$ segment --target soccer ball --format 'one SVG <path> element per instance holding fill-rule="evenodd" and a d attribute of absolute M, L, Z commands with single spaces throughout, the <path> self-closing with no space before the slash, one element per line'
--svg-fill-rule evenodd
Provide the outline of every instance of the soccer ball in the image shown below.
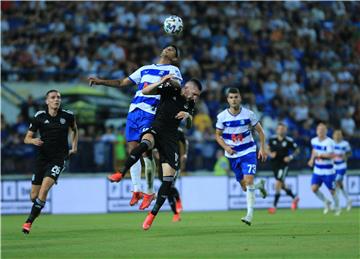
<path fill-rule="evenodd" d="M 166 18 L 163 24 L 164 31 L 168 34 L 179 34 L 183 29 L 183 23 L 181 18 L 175 15 L 173 15 Z"/>

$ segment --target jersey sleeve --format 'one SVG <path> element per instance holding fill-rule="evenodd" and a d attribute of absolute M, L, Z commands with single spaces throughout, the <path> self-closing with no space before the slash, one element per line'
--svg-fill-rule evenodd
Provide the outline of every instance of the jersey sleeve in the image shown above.
<path fill-rule="evenodd" d="M 252 128 L 253 127 L 260 121 L 257 119 L 257 117 L 254 112 L 250 111 L 249 116 Z"/>
<path fill-rule="evenodd" d="M 315 138 L 311 139 L 310 143 L 311 145 L 312 150 L 314 147 L 314 139 Z"/>
<path fill-rule="evenodd" d="M 183 82 L 183 79 L 180 71 L 179 68 L 174 66 L 173 69 L 171 69 L 170 73 L 173 74 L 174 74 L 174 79 L 172 80 L 176 80 L 181 86 Z"/>
<path fill-rule="evenodd" d="M 297 150 L 298 146 L 296 142 L 292 139 L 290 139 L 290 142 L 289 140 L 291 148 L 295 150 L 296 148 Z"/>
<path fill-rule="evenodd" d="M 139 68 L 130 75 L 129 76 L 128 78 L 135 84 L 139 84 L 141 80 L 141 74 L 142 68 Z"/>
<path fill-rule="evenodd" d="M 328 147 L 329 147 L 328 151 L 327 149 L 328 153 L 334 153 L 335 142 L 332 140 L 330 140 L 329 143 Z"/>
<path fill-rule="evenodd" d="M 217 116 L 216 129 L 220 130 L 224 130 L 223 120 L 221 114 L 220 114 Z"/>
<path fill-rule="evenodd" d="M 29 128 L 29 131 L 36 132 L 37 132 L 37 131 L 40 127 L 40 122 L 37 117 L 34 116 L 31 121 Z"/>
<path fill-rule="evenodd" d="M 351 147 L 349 143 L 349 142 L 346 141 L 345 150 L 347 152 L 351 152 Z"/>
<path fill-rule="evenodd" d="M 274 150 L 273 139 L 273 138 L 271 137 L 268 142 L 268 144 L 271 152 L 272 151 Z"/>
<path fill-rule="evenodd" d="M 74 126 L 75 119 L 75 115 L 73 114 L 69 116 L 69 126 L 72 127 Z"/>

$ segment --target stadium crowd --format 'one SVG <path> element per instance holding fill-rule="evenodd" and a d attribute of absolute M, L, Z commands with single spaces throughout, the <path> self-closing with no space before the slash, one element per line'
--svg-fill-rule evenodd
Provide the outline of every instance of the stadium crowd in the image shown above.
<path fill-rule="evenodd" d="M 2 33 L 1 70 L 2 81 L 85 81 L 88 75 L 94 74 L 107 79 L 124 77 L 142 65 L 153 62 L 161 48 L 173 42 L 182 49 L 180 67 L 185 80 L 194 77 L 201 78 L 206 90 L 198 107 L 193 130 L 187 133 L 194 142 L 194 155 L 201 157 L 194 169 L 213 163 L 217 148 L 214 142 L 213 128 L 217 113 L 226 106 L 225 92 L 228 87 L 238 87 L 242 93 L 244 105 L 256 111 L 268 136 L 272 134 L 278 122 L 283 121 L 288 125 L 290 134 L 302 145 L 308 145 L 309 139 L 315 135 L 315 124 L 320 121 L 328 123 L 332 129 L 341 128 L 347 138 L 360 138 L 360 23 L 356 14 L 360 13 L 360 4 L 356 2 L 210 2 L 105 2 L 11 2 L 4 1 L 0 4 L 2 9 L 1 28 Z M 173 38 L 164 33 L 161 27 L 162 21 L 170 14 L 177 14 L 182 17 L 185 27 L 182 35 Z M 22 128 L 21 123 L 13 126 L 18 132 Z M 132 95 L 134 89 L 124 89 L 126 93 Z M 89 132 L 88 126 L 84 125 L 84 132 Z M 2 148 L 4 139 L 2 122 Z M 105 134 L 104 129 L 98 135 Z"/>

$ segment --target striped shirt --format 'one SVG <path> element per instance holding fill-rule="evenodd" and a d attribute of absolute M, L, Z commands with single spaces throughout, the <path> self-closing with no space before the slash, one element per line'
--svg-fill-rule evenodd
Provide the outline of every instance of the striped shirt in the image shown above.
<path fill-rule="evenodd" d="M 238 151 L 232 155 L 225 151 L 225 156 L 229 158 L 238 158 L 246 155 L 252 152 L 256 152 L 256 145 L 252 136 L 251 130 L 258 122 L 255 113 L 246 108 L 242 107 L 240 113 L 236 115 L 231 114 L 229 110 L 227 109 L 218 114 L 217 119 L 216 128 L 222 131 L 222 137 L 226 145 L 230 146 L 233 150 Z"/>
<path fill-rule="evenodd" d="M 335 155 L 336 155 L 334 159 L 335 168 L 336 170 L 345 169 L 347 168 L 347 165 L 346 161 L 342 158 L 346 153 L 351 152 L 351 148 L 349 143 L 350 142 L 343 140 L 339 142 L 335 142 L 334 151 Z"/>
<path fill-rule="evenodd" d="M 157 82 L 164 76 L 168 74 L 174 74 L 175 78 L 181 86 L 183 79 L 180 70 L 175 66 L 167 64 L 153 64 L 151 65 L 147 65 L 140 68 L 130 75 L 129 78 L 132 82 L 138 86 L 138 88 L 129 108 L 129 113 L 133 111 L 137 108 L 149 113 L 154 114 L 156 113 L 156 109 L 159 103 L 160 99 L 160 95 L 146 95 L 142 94 L 142 89 L 148 85 Z"/>
<path fill-rule="evenodd" d="M 311 139 L 311 145 L 313 149 L 316 153 L 320 155 L 327 154 L 333 154 L 334 152 L 334 147 L 335 143 L 331 138 L 327 137 L 323 140 L 320 141 L 318 137 L 316 137 Z M 329 158 L 316 158 L 314 164 L 314 168 L 313 170 L 314 174 L 321 175 L 331 175 L 335 173 L 334 167 L 334 163 L 333 159 Z"/>

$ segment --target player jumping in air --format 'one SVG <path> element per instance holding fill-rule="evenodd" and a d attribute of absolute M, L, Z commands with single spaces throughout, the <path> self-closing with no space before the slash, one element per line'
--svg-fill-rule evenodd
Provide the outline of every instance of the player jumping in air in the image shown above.
<path fill-rule="evenodd" d="M 251 225 L 253 214 L 255 199 L 255 189 L 259 189 L 263 198 L 265 198 L 267 194 L 264 185 L 265 181 L 263 180 L 256 184 L 254 184 L 254 176 L 256 172 L 257 158 L 263 162 L 266 161 L 267 155 L 265 149 L 265 135 L 263 129 L 255 115 L 252 111 L 241 106 L 241 96 L 239 90 L 236 88 L 229 88 L 227 95 L 227 100 L 230 107 L 217 115 L 216 132 L 216 139 L 218 143 L 225 151 L 225 155 L 229 160 L 231 167 L 235 174 L 237 180 L 240 184 L 247 197 L 247 215 L 241 219 L 246 225 Z M 258 132 L 260 140 L 260 148 L 257 156 L 256 155 L 256 144 L 253 139 L 251 131 L 253 128 Z"/>
<path fill-rule="evenodd" d="M 151 226 L 156 216 L 169 194 L 173 185 L 175 173 L 179 166 L 179 135 L 177 129 L 182 120 L 186 120 L 186 127 L 190 128 L 192 124 L 192 116 L 196 100 L 199 98 L 202 87 L 200 82 L 196 79 L 192 79 L 187 82 L 183 88 L 178 87 L 169 82 L 173 77 L 173 75 L 167 75 L 158 82 L 150 85 L 142 90 L 144 95 L 160 94 L 161 96 L 155 119 L 149 129 L 143 133 L 140 145 L 133 150 L 125 163 L 124 168 L 118 172 L 114 173 L 110 178 L 116 178 L 121 180 L 129 169 L 140 157 L 143 152 L 151 150 L 155 147 L 158 149 L 163 173 L 162 183 L 159 189 L 157 196 L 156 203 L 151 211 L 147 216 L 143 224 L 143 229 L 148 230 Z"/>
<path fill-rule="evenodd" d="M 89 85 L 101 85 L 119 88 L 132 85 L 137 85 L 137 91 L 130 105 L 126 125 L 126 139 L 128 143 L 128 150 L 130 154 L 139 144 L 143 132 L 150 127 L 155 117 L 156 110 L 160 100 L 160 95 L 156 94 L 150 95 L 144 95 L 141 91 L 150 84 L 157 82 L 164 76 L 170 74 L 174 74 L 173 81 L 181 86 L 182 78 L 179 68 L 173 65 L 178 62 L 179 52 L 176 46 L 170 45 L 162 50 L 160 57 L 159 62 L 155 64 L 143 66 L 127 77 L 121 80 L 104 80 L 93 77 L 89 77 Z M 154 160 L 150 152 L 144 155 L 145 175 L 147 185 L 147 189 L 144 194 L 141 189 L 141 163 L 139 159 L 131 168 L 130 171 L 132 181 L 134 188 L 133 195 L 129 205 L 134 206 L 143 197 L 143 201 L 139 208 L 143 210 L 148 207 L 155 196 L 153 184 L 156 167 Z M 113 182 L 118 182 L 120 179 L 112 177 L 108 179 Z"/>

